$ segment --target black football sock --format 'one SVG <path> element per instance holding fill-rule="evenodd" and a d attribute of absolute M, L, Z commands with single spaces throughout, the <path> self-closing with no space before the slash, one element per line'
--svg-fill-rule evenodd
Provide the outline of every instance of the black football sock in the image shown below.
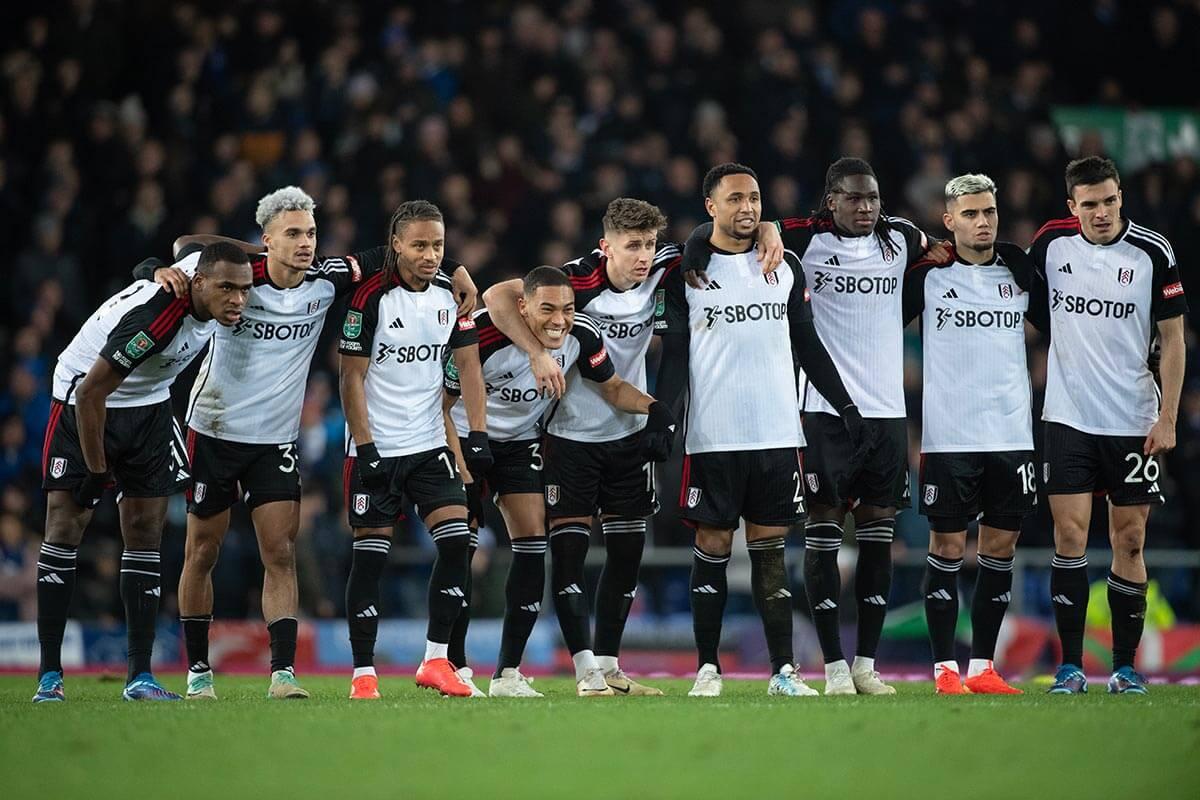
<path fill-rule="evenodd" d="M 351 566 L 347 584 L 345 604 L 354 668 L 372 667 L 380 614 L 378 610 L 380 581 L 388 560 L 390 548 L 390 538 L 377 536 L 367 536 L 354 539 Z"/>
<path fill-rule="evenodd" d="M 963 563 L 963 558 L 948 559 L 929 552 L 922 586 L 922 590 L 933 660 L 934 664 L 954 660 L 955 631 L 959 609 L 957 579 Z"/>
<path fill-rule="evenodd" d="M 856 530 L 856 538 L 859 550 L 856 569 L 855 588 L 858 614 L 856 655 L 868 658 L 875 658 L 886 615 L 892 579 L 892 559 L 891 552 L 895 523 L 894 517 L 885 517 L 862 523 Z"/>
<path fill-rule="evenodd" d="M 1133 667 L 1137 648 L 1143 632 L 1147 602 L 1146 598 L 1147 582 L 1135 582 L 1119 577 L 1110 571 L 1107 582 L 1108 586 L 1107 593 L 1111 612 L 1113 668 L 1114 671 L 1126 666 Z"/>
<path fill-rule="evenodd" d="M 581 524 L 567 524 L 550 529 L 551 573 L 551 584 L 556 615 L 568 650 L 572 655 L 591 648 L 588 599 L 585 592 L 584 567 L 589 544 L 590 528 Z"/>
<path fill-rule="evenodd" d="M 971 659 L 993 660 L 999 632 L 1004 616 L 1011 601 L 1011 591 L 1013 576 L 1013 557 L 1002 558 L 980 554 L 978 558 L 979 568 L 971 610 L 972 632 Z"/>
<path fill-rule="evenodd" d="M 748 542 L 747 547 L 751 564 L 751 585 L 753 600 L 761 618 L 773 673 L 778 673 L 783 666 L 794 663 L 792 635 L 793 631 L 792 599 L 785 559 L 785 541 L 784 536 Z"/>
<path fill-rule="evenodd" d="M 471 618 L 472 587 L 473 579 L 471 564 L 478 547 L 478 530 L 471 530 L 468 552 L 468 566 L 464 584 L 464 597 L 461 611 L 454 624 L 448 646 L 448 658 L 456 668 L 468 667 L 465 645 Z"/>
<path fill-rule="evenodd" d="M 212 620 L 211 614 L 180 618 L 185 640 L 186 655 L 189 667 L 189 671 L 197 673 L 207 672 L 211 669 L 209 661 L 209 633 Z"/>
<path fill-rule="evenodd" d="M 690 590 L 693 624 L 698 656 L 698 668 L 706 664 L 714 664 L 720 673 L 719 649 L 723 617 L 728 592 L 727 581 L 727 569 L 730 558 L 728 554 L 720 556 L 710 554 L 694 546 Z"/>
<path fill-rule="evenodd" d="M 1084 633 L 1089 593 L 1086 555 L 1078 557 L 1065 557 L 1056 553 L 1053 557 L 1050 586 L 1057 628 L 1062 648 L 1062 663 L 1082 667 Z"/>
<path fill-rule="evenodd" d="M 120 593 L 125 607 L 128 648 L 128 681 L 141 673 L 150 672 L 156 624 L 161 592 L 160 556 L 157 550 L 126 550 L 122 553 L 120 573 Z"/>
<path fill-rule="evenodd" d="M 531 537 L 512 540 L 512 559 L 505 587 L 506 607 L 499 656 L 494 677 L 500 677 L 501 670 L 510 667 L 519 667 L 529 637 L 534 627 L 539 614 L 545 587 L 545 555 L 548 541 L 545 537 Z"/>
<path fill-rule="evenodd" d="M 647 524 L 645 518 L 614 518 L 603 521 L 602 526 L 605 538 L 606 560 L 600 576 L 596 594 L 595 645 L 594 651 L 597 656 L 617 657 L 626 623 L 636 594 L 640 564 L 645 545 Z"/>
<path fill-rule="evenodd" d="M 833 521 L 808 522 L 805 533 L 804 575 L 806 595 L 825 663 L 831 663 L 844 659 L 840 637 L 839 601 L 841 588 L 838 554 L 843 539 L 843 525 Z"/>
<path fill-rule="evenodd" d="M 450 519 L 434 525 L 430 532 L 437 549 L 437 555 L 431 573 L 428 594 L 429 621 L 427 631 L 427 639 L 431 642 L 448 644 L 453 627 L 463 608 L 466 595 L 465 586 L 469 570 L 468 553 L 470 546 L 470 532 L 466 519 Z"/>
<path fill-rule="evenodd" d="M 284 617 L 274 621 L 267 626 L 269 636 L 271 659 L 271 672 L 282 670 L 292 670 L 294 665 L 298 634 L 298 620 L 293 617 Z"/>
<path fill-rule="evenodd" d="M 37 567 L 37 628 L 41 654 L 40 659 L 39 676 L 50 671 L 62 672 L 61 651 L 67 618 L 76 578 L 77 545 L 53 545 L 43 542 L 40 549 Z"/>

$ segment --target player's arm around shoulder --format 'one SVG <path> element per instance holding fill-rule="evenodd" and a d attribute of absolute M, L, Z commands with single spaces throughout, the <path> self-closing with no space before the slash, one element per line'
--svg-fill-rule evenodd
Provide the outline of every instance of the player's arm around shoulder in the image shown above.
<path fill-rule="evenodd" d="M 493 285 L 484 291 L 482 298 L 494 326 L 528 356 L 538 389 L 556 398 L 561 397 L 566 389 L 565 377 L 558 363 L 541 344 L 525 322 L 520 312 L 519 302 L 523 296 L 522 279 L 516 278 Z"/>

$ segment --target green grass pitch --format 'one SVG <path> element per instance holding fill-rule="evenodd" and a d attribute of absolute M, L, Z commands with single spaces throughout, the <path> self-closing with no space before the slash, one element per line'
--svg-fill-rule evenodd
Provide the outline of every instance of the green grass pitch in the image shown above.
<path fill-rule="evenodd" d="M 0 795 L 8 800 L 69 797 L 270 798 L 646 798 L 947 798 L 1200 798 L 1200 687 L 1155 686 L 1148 697 L 1108 696 L 1100 684 L 1086 697 L 1048 697 L 1039 686 L 1020 697 L 935 697 L 929 683 L 900 685 L 894 698 L 768 698 L 765 681 L 727 681 L 721 699 L 687 698 L 688 680 L 647 681 L 666 690 L 666 698 L 577 699 L 569 679 L 540 679 L 533 684 L 548 695 L 544 700 L 448 700 L 414 688 L 409 677 L 386 676 L 381 680 L 382 702 L 347 701 L 349 678 L 309 677 L 302 681 L 315 697 L 308 701 L 268 701 L 265 678 L 218 676 L 219 702 L 122 703 L 121 683 L 68 675 L 66 704 L 32 705 L 33 677 L 0 676 Z M 181 689 L 181 675 L 163 675 L 167 688 Z"/>

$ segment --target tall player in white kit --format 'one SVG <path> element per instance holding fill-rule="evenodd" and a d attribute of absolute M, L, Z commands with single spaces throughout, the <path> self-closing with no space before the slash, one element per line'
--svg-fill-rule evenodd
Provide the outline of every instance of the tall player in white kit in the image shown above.
<path fill-rule="evenodd" d="M 168 499 L 190 479 L 180 431 L 171 408 L 170 389 L 174 381 L 211 338 L 216 328 L 237 323 L 251 285 L 251 269 L 243 252 L 230 244 L 215 244 L 189 259 L 197 267 L 186 297 L 175 297 L 146 280 L 137 281 L 108 300 L 91 316 L 59 357 L 53 374 L 53 401 L 43 449 L 43 486 L 47 492 L 46 529 L 37 567 L 38 634 L 41 651 L 39 686 L 33 702 L 64 701 L 61 645 L 75 581 L 78 546 L 106 487 L 115 484 L 124 546 L 120 571 L 120 593 L 125 607 L 128 644 L 128 679 L 122 696 L 127 700 L 179 700 L 180 696 L 163 688 L 151 674 L 151 658 L 161 591 L 159 552 Z"/>
<path fill-rule="evenodd" d="M 768 694 L 790 696 L 816 696 L 793 669 L 792 602 L 783 548 L 789 527 L 806 519 L 801 450 L 805 444 L 798 413 L 797 366 L 837 405 L 852 447 L 858 444 L 863 422 L 814 326 L 800 259 L 787 250 L 777 270 L 764 274 L 753 253 L 753 240 L 761 215 L 761 197 L 755 172 L 743 165 L 728 163 L 712 168 L 704 179 L 705 207 L 714 220 L 703 269 L 708 283 L 700 289 L 687 285 L 678 270 L 667 278 L 664 301 L 655 326 L 663 338 L 663 353 L 656 392 L 675 411 L 688 398 L 685 428 L 685 457 L 680 494 L 680 515 L 696 527 L 691 595 L 699 668 L 690 696 L 720 696 L 722 685 L 718 652 L 727 588 L 726 572 L 735 531 L 743 520 L 750 559 L 752 594 L 763 623 L 772 670 Z"/>
<path fill-rule="evenodd" d="M 402 202 L 389 222 L 390 246 L 383 271 L 363 283 L 350 300 L 341 332 L 340 393 L 347 424 L 347 454 L 344 477 L 349 522 L 354 534 L 352 563 L 346 591 L 346 612 L 354 664 L 351 699 L 379 699 L 374 657 L 379 618 L 379 582 L 388 558 L 393 529 L 406 501 L 414 503 L 437 548 L 428 590 L 429 620 L 425 653 L 415 683 L 448 696 L 470 697 L 473 693 L 448 658 L 452 632 L 465 604 L 470 542 L 467 500 L 443 415 L 443 363 L 451 353 L 459 371 L 469 428 L 463 453 L 469 471 L 484 473 L 492 462 L 487 438 L 485 396 L 474 320 L 458 317 L 450 279 L 439 272 L 444 250 L 444 224 L 440 209 L 424 200 Z"/>
<path fill-rule="evenodd" d="M 601 388 L 575 371 L 567 376 L 566 391 L 546 425 L 544 479 L 550 526 L 551 578 L 556 614 L 567 645 L 575 661 L 577 681 L 593 682 L 598 667 L 615 693 L 629 695 L 659 695 L 661 690 L 635 682 L 620 669 L 618 656 L 621 638 L 635 595 L 649 517 L 656 509 L 651 452 L 662 433 L 647 432 L 647 425 L 662 429 L 666 419 L 628 413 L 607 403 Z M 575 294 L 575 307 L 589 316 L 603 332 L 605 346 L 618 376 L 642 391 L 646 390 L 646 354 L 651 342 L 654 312 L 662 278 L 679 264 L 679 246 L 656 241 L 667 220 L 658 208 L 640 199 L 616 198 L 608 206 L 603 220 L 604 236 L 597 251 L 564 265 Z M 532 335 L 516 308 L 523 290 L 519 279 L 490 287 L 483 295 L 495 327 L 530 356 L 532 368 L 539 378 L 556 370 L 543 345 Z M 605 539 L 606 559 L 597 590 L 594 650 L 591 637 L 589 604 L 583 577 L 592 519 L 599 515 Z M 588 691 L 603 692 L 599 684 Z"/>
<path fill-rule="evenodd" d="M 1022 519 L 1035 510 L 1037 495 L 1033 449 L 1030 382 L 1026 356 L 1025 327 L 1033 269 L 1025 250 L 1014 244 L 996 241 L 998 222 L 995 184 L 988 176 L 967 174 L 946 183 L 944 223 L 953 236 L 955 260 L 945 268 L 923 259 L 907 273 L 904 286 L 905 323 L 920 316 L 923 351 L 923 427 L 918 491 L 921 511 L 930 520 L 931 532 L 923 589 L 937 694 L 1020 694 L 1020 690 L 1009 686 L 992 666 L 997 638 L 1011 595 L 1013 562 Z M 971 607 L 972 635 L 971 655 L 965 683 L 954 658 L 955 630 L 958 618 L 958 578 L 966 546 L 968 522 L 979 518 L 978 575 Z"/>
<path fill-rule="evenodd" d="M 1163 236 L 1122 216 L 1120 177 L 1113 162 L 1096 156 L 1070 162 L 1065 173 L 1069 218 L 1048 222 L 1038 233 L 1030 249 L 1038 277 L 1031 303 L 1031 316 L 1048 316 L 1051 335 L 1043 419 L 1045 423 L 1043 477 L 1054 521 L 1055 552 L 1050 586 L 1064 659 L 1050 693 L 1073 694 L 1088 691 L 1082 665 L 1084 629 L 1089 592 L 1086 549 L 1094 491 L 1107 493 L 1112 557 L 1108 579 L 1108 599 L 1112 612 L 1113 670 L 1108 692 L 1146 694 L 1145 682 L 1133 665 L 1144 624 L 1147 577 L 1143 554 L 1150 505 L 1161 503 L 1159 455 L 1175 447 L 1175 427 L 1185 365 L 1184 316 L 1188 309 L 1173 248 Z M 1155 340 L 1161 344 L 1161 392 L 1147 364 Z"/>
<path fill-rule="evenodd" d="M 555 398 L 540 390 L 526 354 L 492 324 L 488 310 L 474 315 L 480 342 L 480 356 L 487 393 L 488 436 L 494 462 L 485 472 L 466 476 L 472 529 L 480 523 L 483 493 L 492 493 L 506 523 L 513 553 L 505 589 L 506 605 L 499 657 L 488 692 L 493 697 L 541 697 L 519 670 L 524 648 L 538 616 L 545 581 L 546 519 L 542 477 L 544 465 L 541 420 Z M 537 266 L 523 280 L 523 296 L 518 307 L 525 324 L 546 350 L 567 371 L 567 384 L 578 390 L 575 372 L 599 388 L 601 397 L 619 411 L 648 417 L 647 429 L 669 437 L 675 422 L 662 404 L 616 374 L 599 326 L 591 318 L 575 312 L 575 294 L 569 277 L 556 267 Z M 470 426 L 454 359 L 447 361 L 446 392 L 457 399 L 449 411 L 459 435 L 466 437 Z M 614 691 L 598 667 L 576 683 L 579 696 L 612 696 Z M 668 452 L 665 446 L 655 455 L 665 459 Z"/>
<path fill-rule="evenodd" d="M 285 187 L 260 198 L 255 218 L 262 231 L 262 245 L 241 243 L 252 255 L 254 285 L 243 317 L 235 327 L 218 333 L 201 368 L 189 400 L 187 446 L 194 482 L 189 494 L 187 547 L 179 589 L 179 605 L 189 667 L 188 698 L 214 699 L 216 694 L 208 647 L 213 606 L 212 575 L 230 521 L 230 507 L 241 499 L 250 510 L 264 567 L 262 609 L 269 635 L 271 680 L 267 696 L 280 699 L 304 699 L 308 694 L 295 680 L 294 665 L 298 628 L 298 600 L 294 548 L 299 525 L 300 476 L 297 440 L 307 377 L 326 316 L 337 300 L 383 266 L 385 246 L 347 256 L 318 258 L 314 200 L 297 187 Z M 157 271 L 154 279 L 166 286 L 179 279 L 170 269 Z M 181 237 L 183 243 L 207 237 Z M 458 277 L 469 282 L 464 269 Z"/>

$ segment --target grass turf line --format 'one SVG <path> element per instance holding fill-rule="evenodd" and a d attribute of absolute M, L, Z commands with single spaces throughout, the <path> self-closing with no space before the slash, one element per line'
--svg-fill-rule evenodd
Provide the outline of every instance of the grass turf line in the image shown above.
<path fill-rule="evenodd" d="M 217 676 L 218 702 L 122 703 L 121 683 L 68 675 L 66 704 L 32 705 L 33 677 L 0 676 L 0 783 L 5 798 L 120 797 L 154 792 L 182 798 L 287 797 L 291 798 L 498 797 L 740 797 L 768 792 L 807 797 L 929 797 L 965 793 L 973 798 L 1196 797 L 1200 781 L 1200 687 L 1155 686 L 1148 697 L 1108 696 L 1099 685 L 1086 697 L 1049 697 L 1038 686 L 1019 697 L 936 697 L 930 683 L 900 684 L 896 697 L 768 698 L 765 681 L 727 681 L 721 699 L 687 698 L 688 680 L 647 681 L 666 690 L 666 698 L 575 698 L 570 679 L 538 679 L 545 700 L 443 699 L 398 676 L 381 679 L 382 702 L 349 702 L 349 678 L 301 677 L 314 696 L 310 701 L 270 701 L 265 698 L 267 679 Z M 167 688 L 182 689 L 182 675 L 163 675 Z"/>

